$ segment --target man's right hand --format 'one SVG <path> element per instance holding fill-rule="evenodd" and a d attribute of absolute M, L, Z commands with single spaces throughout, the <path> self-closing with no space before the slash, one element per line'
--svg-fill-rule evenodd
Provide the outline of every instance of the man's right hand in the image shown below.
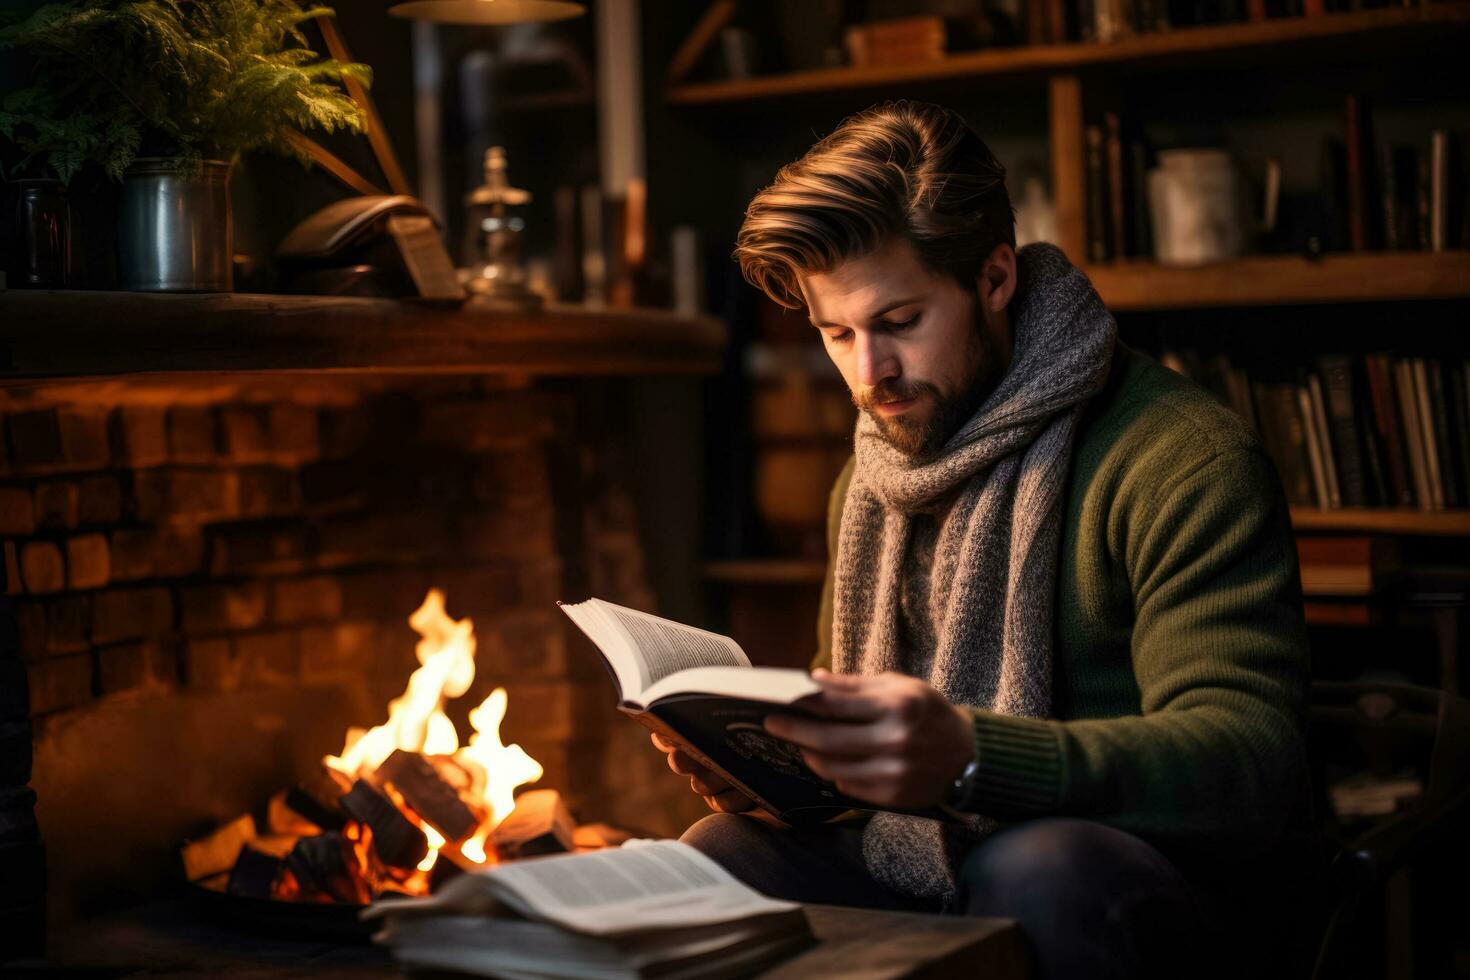
<path fill-rule="evenodd" d="M 674 744 L 656 733 L 651 733 L 651 739 L 655 747 L 666 754 L 669 766 L 675 772 L 689 777 L 691 789 L 703 798 L 711 809 L 719 812 L 736 813 L 752 809 L 755 805 L 748 797 L 710 770 L 701 765 Z"/>

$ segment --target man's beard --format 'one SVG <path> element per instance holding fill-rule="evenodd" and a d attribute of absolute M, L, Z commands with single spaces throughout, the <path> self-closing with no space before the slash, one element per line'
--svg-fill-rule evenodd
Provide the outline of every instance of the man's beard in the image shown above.
<path fill-rule="evenodd" d="M 911 457 L 933 456 L 972 417 L 994 389 L 998 381 L 999 352 L 983 324 L 977 324 L 964 353 L 969 370 L 958 391 L 946 396 L 933 383 L 920 380 L 887 379 L 860 395 L 854 394 L 852 399 L 855 406 L 869 415 L 883 438 L 902 453 Z M 909 418 L 915 411 L 894 416 L 885 416 L 874 411 L 874 406 L 882 403 L 925 397 L 933 401 L 934 409 L 922 418 Z"/>

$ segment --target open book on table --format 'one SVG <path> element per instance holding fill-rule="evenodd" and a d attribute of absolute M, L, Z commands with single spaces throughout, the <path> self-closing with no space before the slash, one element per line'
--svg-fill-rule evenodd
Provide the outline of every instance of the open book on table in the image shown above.
<path fill-rule="evenodd" d="M 399 961 L 416 968 L 507 978 L 663 978 L 744 976 L 811 945 L 813 937 L 800 906 L 759 895 L 694 848 L 677 841 L 632 841 L 619 848 L 572 855 L 526 859 L 459 876 L 428 898 L 387 900 L 374 903 L 362 916 L 384 923 L 375 939 L 389 946 Z"/>
<path fill-rule="evenodd" d="M 849 809 L 875 809 L 874 805 L 846 796 L 808 767 L 796 747 L 765 732 L 763 720 L 770 713 L 804 714 L 801 701 L 821 689 L 805 670 L 753 666 L 737 642 L 727 637 L 594 598 L 580 603 L 558 605 L 598 646 L 619 690 L 619 708 L 653 731 L 675 743 L 703 765 L 719 774 L 769 813 L 788 822 L 814 822 Z"/>

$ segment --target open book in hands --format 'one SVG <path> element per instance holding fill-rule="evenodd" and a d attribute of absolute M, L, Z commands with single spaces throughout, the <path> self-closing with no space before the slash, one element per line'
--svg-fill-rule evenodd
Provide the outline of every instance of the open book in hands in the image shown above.
<path fill-rule="evenodd" d="M 846 810 L 877 808 L 839 792 L 834 785 L 810 770 L 797 747 L 766 732 L 762 722 L 769 713 L 810 714 L 801 703 L 821 689 L 806 671 L 786 668 L 754 667 L 734 639 L 594 598 L 580 603 L 558 605 L 597 645 L 619 689 L 620 709 L 680 748 L 733 785 L 769 813 L 792 824 L 827 819 Z"/>
<path fill-rule="evenodd" d="M 572 978 L 705 977 L 743 976 L 812 944 L 812 934 L 799 905 L 759 895 L 694 848 L 677 841 L 634 841 L 616 849 L 519 861 L 459 876 L 428 898 L 379 901 L 363 912 L 363 917 L 384 922 L 375 939 L 391 947 L 397 959 L 412 967 L 505 978 L 560 977 Z"/>

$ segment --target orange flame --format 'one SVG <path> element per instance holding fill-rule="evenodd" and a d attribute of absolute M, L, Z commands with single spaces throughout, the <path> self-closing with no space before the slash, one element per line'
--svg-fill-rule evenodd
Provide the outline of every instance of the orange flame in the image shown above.
<path fill-rule="evenodd" d="M 405 692 L 388 705 L 388 721 L 369 730 L 349 729 L 341 756 L 325 756 L 325 765 L 354 779 L 369 775 L 396 749 L 430 755 L 449 755 L 462 765 L 471 763 L 485 774 L 468 801 L 484 815 L 478 828 L 458 847 L 461 854 L 475 864 L 487 863 L 485 843 L 493 829 L 515 809 L 514 789 L 540 778 L 544 769 L 517 744 L 503 745 L 499 729 L 507 709 L 506 689 L 497 687 L 468 717 L 475 732 L 461 749 L 456 729 L 443 710 L 445 700 L 462 696 L 474 682 L 476 643 L 471 619 L 455 620 L 445 612 L 443 592 L 433 588 L 408 622 L 422 636 L 415 650 L 421 666 L 411 674 Z M 429 843 L 429 852 L 416 869 L 426 878 L 446 841 L 436 830 L 420 821 Z"/>

